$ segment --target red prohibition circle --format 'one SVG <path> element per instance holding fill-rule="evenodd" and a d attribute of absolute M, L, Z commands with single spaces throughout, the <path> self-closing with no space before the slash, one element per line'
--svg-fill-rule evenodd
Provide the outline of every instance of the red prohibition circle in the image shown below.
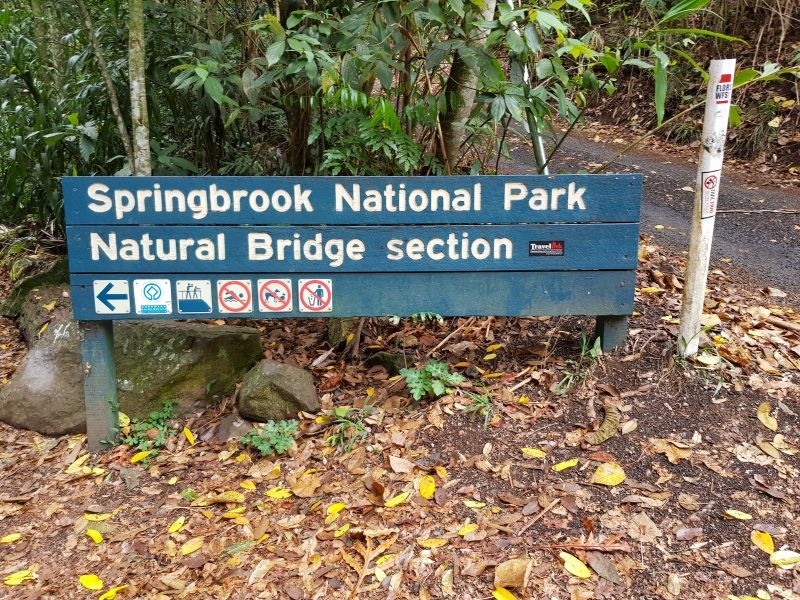
<path fill-rule="evenodd" d="M 717 177 L 713 175 L 711 175 L 706 178 L 704 182 L 704 187 L 707 189 L 713 189 L 716 187 L 717 183 Z"/>
<path fill-rule="evenodd" d="M 249 287 L 244 282 L 236 280 L 225 282 L 220 288 L 218 294 L 218 299 L 222 307 L 231 312 L 237 313 L 245 311 L 251 303 L 251 293 Z M 245 298 L 241 298 L 228 287 L 237 285 L 243 288 L 245 294 Z M 233 306 L 229 305 L 230 299 L 225 299 L 223 295 L 226 292 L 240 304 L 239 306 Z"/>
<path fill-rule="evenodd" d="M 299 293 L 299 298 L 304 307 L 308 309 L 309 311 L 318 312 L 325 310 L 330 304 L 332 299 L 332 293 L 329 285 L 321 280 L 310 280 L 305 282 Z M 310 291 L 309 287 L 315 284 L 321 286 L 326 296 L 324 303 L 319 306 L 310 306 L 305 300 L 304 293 Z M 312 294 L 316 295 L 313 291 Z"/>
<path fill-rule="evenodd" d="M 259 289 L 259 308 L 262 304 L 268 311 L 280 311 L 286 308 L 291 302 L 291 290 L 289 286 L 287 286 L 285 282 L 278 280 L 267 280 Z M 274 296 L 268 288 L 271 285 L 277 285 L 286 291 L 285 300 L 277 306 L 273 307 L 268 305 L 266 301 L 261 302 L 261 298 L 265 298 L 265 291 L 279 302 L 281 300 Z"/>

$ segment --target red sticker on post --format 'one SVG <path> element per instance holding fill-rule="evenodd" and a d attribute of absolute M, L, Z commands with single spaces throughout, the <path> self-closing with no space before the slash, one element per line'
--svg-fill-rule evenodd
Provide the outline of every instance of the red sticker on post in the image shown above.
<path fill-rule="evenodd" d="M 728 104 L 731 102 L 733 86 L 733 75 L 730 73 L 724 73 L 720 76 L 720 80 L 715 87 L 715 99 L 717 104 Z"/>

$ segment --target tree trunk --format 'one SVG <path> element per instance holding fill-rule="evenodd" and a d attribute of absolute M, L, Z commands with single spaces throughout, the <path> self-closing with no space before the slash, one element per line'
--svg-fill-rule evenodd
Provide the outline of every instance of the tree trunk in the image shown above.
<path fill-rule="evenodd" d="M 456 51 L 453 55 L 451 69 L 446 85 L 445 92 L 448 103 L 447 110 L 441 120 L 441 125 L 445 148 L 446 159 L 448 163 L 448 172 L 454 173 L 463 154 L 462 146 L 466 138 L 466 125 L 473 109 L 477 90 L 478 76 L 461 58 Z M 486 0 L 485 5 L 480 18 L 486 21 L 493 21 L 497 0 Z M 485 40 L 485 34 L 481 33 L 472 40 L 469 44 L 474 47 L 481 47 Z"/>
<path fill-rule="evenodd" d="M 95 33 L 93 23 L 89 12 L 85 4 L 84 0 L 77 0 L 77 4 L 81 13 L 90 41 L 94 51 L 96 63 L 104 81 L 109 98 L 112 111 L 117 121 L 118 133 L 124 148 L 130 169 L 133 171 L 134 166 L 133 151 L 131 144 L 130 137 L 124 120 L 119 102 L 118 96 L 101 47 Z"/>
<path fill-rule="evenodd" d="M 131 125 L 133 141 L 133 160 L 132 171 L 134 175 L 150 175 L 152 171 L 149 142 L 149 124 L 147 106 L 145 75 L 145 51 L 144 14 L 142 0 L 130 0 L 129 9 L 129 74 L 131 98 Z"/>

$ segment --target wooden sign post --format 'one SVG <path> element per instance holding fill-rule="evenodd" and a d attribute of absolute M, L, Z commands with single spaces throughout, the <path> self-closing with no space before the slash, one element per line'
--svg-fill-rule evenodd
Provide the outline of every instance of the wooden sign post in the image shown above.
<path fill-rule="evenodd" d="M 732 59 L 712 61 L 710 66 L 700 157 L 695 188 L 695 198 L 680 318 L 679 350 L 683 356 L 692 356 L 698 352 L 702 316 L 716 213 L 719 196 L 723 159 L 732 95 L 736 60 Z"/>
<path fill-rule="evenodd" d="M 370 316 L 407 316 L 424 311 L 446 315 L 595 315 L 604 350 L 623 344 L 633 306 L 642 181 L 639 175 L 562 175 L 554 176 L 436 177 L 68 177 L 63 180 L 74 317 L 87 323 L 123 319 L 260 318 Z M 90 442 L 111 434 L 112 414 L 98 405 L 116 402 L 110 328 L 85 327 L 86 396 Z"/>

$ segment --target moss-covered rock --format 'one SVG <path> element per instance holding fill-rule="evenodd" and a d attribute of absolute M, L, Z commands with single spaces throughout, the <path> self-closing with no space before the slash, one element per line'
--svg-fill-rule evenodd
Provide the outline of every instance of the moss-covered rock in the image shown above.
<path fill-rule="evenodd" d="M 290 365 L 262 359 L 244 378 L 238 394 L 238 411 L 244 418 L 259 422 L 275 421 L 295 418 L 299 411 L 314 413 L 318 411 L 320 407 L 312 375 L 303 369 Z"/>

